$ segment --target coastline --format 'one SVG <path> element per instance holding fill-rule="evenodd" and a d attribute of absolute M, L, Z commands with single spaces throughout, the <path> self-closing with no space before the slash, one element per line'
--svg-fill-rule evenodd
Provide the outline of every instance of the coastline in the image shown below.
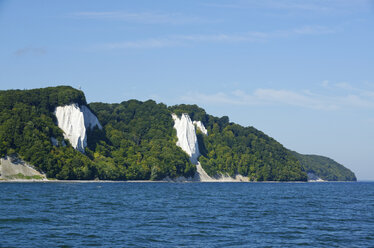
<path fill-rule="evenodd" d="M 124 180 L 120 181 L 114 180 L 60 180 L 54 179 L 50 180 L 46 179 L 42 180 L 34 179 L 15 179 L 7 180 L 1 179 L 0 183 L 332 183 L 353 182 L 351 183 L 360 182 L 364 181 L 217 181 L 192 181 L 164 180 L 155 181 L 149 180 Z"/>

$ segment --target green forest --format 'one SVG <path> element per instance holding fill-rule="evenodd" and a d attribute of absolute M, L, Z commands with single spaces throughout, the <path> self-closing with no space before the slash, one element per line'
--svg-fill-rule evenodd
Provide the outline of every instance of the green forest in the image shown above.
<path fill-rule="evenodd" d="M 357 181 L 355 174 L 347 168 L 333 160 L 329 158 L 321 156 L 315 155 L 303 155 L 296 152 L 292 152 L 295 156 L 300 162 L 303 167 L 304 171 L 308 173 L 312 173 L 316 175 L 322 179 L 328 181 Z"/>
<path fill-rule="evenodd" d="M 54 112 L 56 107 L 76 103 L 80 105 L 87 105 L 83 92 L 68 86 L 60 86 L 30 90 L 16 90 L 0 91 L 0 156 L 14 155 L 32 164 L 39 170 L 46 173 L 49 178 L 65 179 L 138 180 L 161 180 L 167 177 L 174 178 L 181 176 L 193 177 L 197 168 L 190 161 L 188 155 L 176 145 L 177 140 L 172 113 L 179 115 L 187 112 L 192 120 L 201 121 L 209 131 L 207 136 L 197 131 L 197 135 L 201 154 L 199 160 L 209 175 L 213 176 L 219 173 L 227 173 L 232 176 L 236 174 L 247 176 L 253 181 L 306 181 L 310 168 L 305 165 L 311 162 L 285 148 L 278 142 L 253 127 L 244 127 L 230 122 L 227 116 L 219 118 L 209 115 L 201 108 L 195 105 L 183 105 L 170 106 L 150 100 L 144 102 L 131 100 L 116 104 L 92 103 L 87 106 L 97 116 L 104 129 L 88 130 L 87 137 L 88 146 L 83 153 L 77 151 L 64 138 L 62 130 L 58 128 Z M 339 175 L 336 171 L 312 168 L 317 173 L 331 173 Z M 51 137 L 56 138 L 60 144 L 68 144 L 65 146 L 52 146 Z"/>
<path fill-rule="evenodd" d="M 97 170 L 97 176 L 101 179 L 148 180 L 160 180 L 166 177 L 174 178 L 179 176 L 192 177 L 195 173 L 197 167 L 190 163 L 188 155 L 183 152 L 180 148 L 176 146 L 176 133 L 173 127 L 174 123 L 165 104 L 157 104 L 151 100 L 145 102 L 141 102 L 136 100 L 131 100 L 117 104 L 91 103 L 90 107 L 97 116 L 100 122 L 104 127 L 103 131 L 96 129 L 88 134 L 88 153 L 93 161 Z"/>
<path fill-rule="evenodd" d="M 188 113 L 192 120 L 201 120 L 208 131 L 208 137 L 198 132 L 199 148 L 201 154 L 200 161 L 203 168 L 209 175 L 213 176 L 219 173 L 227 173 L 232 176 L 239 174 L 247 176 L 254 181 L 303 181 L 307 180 L 306 173 L 303 171 L 299 162 L 289 151 L 276 141 L 262 132 L 252 127 L 243 127 L 237 124 L 229 122 L 229 118 L 226 116 L 219 118 L 206 114 L 204 110 L 195 105 L 179 105 L 170 107 L 170 111 L 177 114 Z"/>
<path fill-rule="evenodd" d="M 77 151 L 70 146 L 62 147 L 54 147 L 51 142 L 51 137 L 55 137 L 61 144 L 64 139 L 63 133 L 55 123 L 57 122 L 54 111 L 57 106 L 67 105 L 73 103 L 86 104 L 85 96 L 82 92 L 69 87 L 62 86 L 39 89 L 27 90 L 16 90 L 0 91 L 0 156 L 11 155 L 15 155 L 32 164 L 41 171 L 46 173 L 47 177 L 61 179 L 91 179 L 95 177 L 95 169 L 90 159 L 86 156 Z"/>

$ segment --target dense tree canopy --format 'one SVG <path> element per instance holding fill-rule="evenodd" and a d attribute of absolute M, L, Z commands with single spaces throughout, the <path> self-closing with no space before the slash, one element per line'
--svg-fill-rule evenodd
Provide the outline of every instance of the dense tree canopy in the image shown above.
<path fill-rule="evenodd" d="M 157 104 L 151 100 L 145 102 L 141 102 L 136 100 L 132 100 L 119 104 L 92 103 L 90 106 L 104 127 L 103 131 L 96 130 L 88 136 L 89 147 L 94 153 L 94 163 L 97 164 L 99 177 L 107 179 L 151 179 L 153 180 L 162 179 L 168 176 L 172 178 L 179 176 L 192 177 L 196 170 L 195 166 L 191 164 L 187 155 L 180 148 L 176 146 L 176 135 L 173 126 L 173 121 L 167 107 L 163 104 Z M 105 171 L 111 170 L 110 175 Z M 100 137 L 99 141 L 96 137 Z"/>
<path fill-rule="evenodd" d="M 306 173 L 302 171 L 300 163 L 289 151 L 276 141 L 253 127 L 245 127 L 229 122 L 229 118 L 226 116 L 219 118 L 206 114 L 204 110 L 195 105 L 179 105 L 168 108 L 177 114 L 188 113 L 193 120 L 201 120 L 209 132 L 208 137 L 198 132 L 199 148 L 202 154 L 199 160 L 204 168 L 212 177 L 218 173 L 227 173 L 232 176 L 236 174 L 247 176 L 252 180 L 261 181 L 303 181 L 307 180 Z"/>
<path fill-rule="evenodd" d="M 312 173 L 324 180 L 331 181 L 357 181 L 355 174 L 347 168 L 333 160 L 329 158 L 321 156 L 315 155 L 303 155 L 296 152 L 292 152 L 300 162 L 304 170 L 308 173 Z"/>
<path fill-rule="evenodd" d="M 74 89 L 70 87 L 61 86 L 59 87 L 29 90 L 18 90 L 0 91 L 0 156 L 17 154 L 23 159 L 36 166 L 40 170 L 46 173 L 48 177 L 63 179 L 90 179 L 94 177 L 95 171 L 90 161 L 86 156 L 75 150 L 71 146 L 63 147 L 54 147 L 51 142 L 51 137 L 55 138 L 62 144 L 64 140 L 63 134 L 56 124 L 56 119 L 53 113 L 57 106 L 73 103 L 85 104 L 86 102 L 83 92 Z"/>
<path fill-rule="evenodd" d="M 188 155 L 176 145 L 177 139 L 176 132 L 171 113 L 179 114 L 188 113 L 192 120 L 201 121 L 209 131 L 207 137 L 197 130 L 197 134 L 201 155 L 199 159 L 204 169 L 212 176 L 223 173 L 244 175 L 255 181 L 303 181 L 307 180 L 305 171 L 312 170 L 304 164 L 311 164 L 315 173 L 332 173 L 332 169 L 326 170 L 318 169 L 308 160 L 296 159 L 297 154 L 293 154 L 276 141 L 253 127 L 244 127 L 230 122 L 227 116 L 219 118 L 209 115 L 202 109 L 195 105 L 178 105 L 170 107 L 150 100 L 145 102 L 134 100 L 125 101 L 119 104 L 93 103 L 88 105 L 98 118 L 103 127 L 100 131 L 97 127 L 87 133 L 88 146 L 83 154 L 73 149 L 68 140 L 64 140 L 63 132 L 58 128 L 54 112 L 56 107 L 76 103 L 80 105 L 87 104 L 83 92 L 67 86 L 40 89 L 0 91 L 0 156 L 15 154 L 47 174 L 48 177 L 60 179 L 93 179 L 97 178 L 107 180 L 159 180 L 167 177 L 174 178 L 179 176 L 192 177 L 197 169 L 190 161 Z M 53 146 L 51 137 L 55 138 L 61 146 Z M 332 178 L 341 181 L 341 176 Z"/>

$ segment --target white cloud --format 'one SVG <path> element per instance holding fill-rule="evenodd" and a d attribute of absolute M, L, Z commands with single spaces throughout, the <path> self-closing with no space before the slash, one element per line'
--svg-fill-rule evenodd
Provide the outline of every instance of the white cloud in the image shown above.
<path fill-rule="evenodd" d="M 119 42 L 102 44 L 102 45 L 95 46 L 96 48 L 111 49 L 138 48 L 157 48 L 173 46 L 184 46 L 197 43 L 241 43 L 264 42 L 269 40 L 289 37 L 293 36 L 312 35 L 322 35 L 334 33 L 336 30 L 327 27 L 317 26 L 309 26 L 287 30 L 282 30 L 270 32 L 250 32 L 231 34 L 203 34 L 181 35 L 171 35 L 163 37 L 153 38 L 141 40 Z"/>
<path fill-rule="evenodd" d="M 239 90 L 226 93 L 218 92 L 220 93 L 207 94 L 195 92 L 191 92 L 182 97 L 183 100 L 192 103 L 219 104 L 242 105 L 261 105 L 278 106 L 282 105 L 313 109 L 330 111 L 348 108 L 374 108 L 374 92 L 362 90 L 358 93 L 354 94 L 351 92 L 341 95 L 321 94 L 316 94 L 309 90 L 299 91 L 280 89 L 257 89 L 252 92 L 247 92 Z"/>
<path fill-rule="evenodd" d="M 182 44 L 176 40 L 170 39 L 164 38 L 166 39 L 152 39 L 136 41 L 132 41 L 115 43 L 109 43 L 97 46 L 95 48 L 108 49 L 110 50 L 115 49 L 138 48 L 158 48 L 176 46 Z"/>
<path fill-rule="evenodd" d="M 373 1 L 371 0 L 327 0 L 310 0 L 306 1 L 294 0 L 260 0 L 262 1 L 254 0 L 237 0 L 235 1 L 221 1 L 220 3 L 214 2 L 204 3 L 203 5 L 208 7 L 246 9 L 255 9 L 284 10 L 282 11 L 297 13 L 302 14 L 306 13 L 323 14 L 345 14 L 355 12 L 368 11 Z"/>
<path fill-rule="evenodd" d="M 336 83 L 335 85 L 336 87 L 341 89 L 346 90 L 352 91 L 353 90 L 358 90 L 356 89 L 349 84 L 350 83 L 344 82 L 339 82 L 341 83 Z"/>
<path fill-rule="evenodd" d="M 334 86 L 339 89 L 346 91 L 355 92 L 355 94 L 357 94 L 363 97 L 374 97 L 374 92 L 373 90 L 369 90 L 356 87 L 355 87 L 350 84 L 346 82 L 342 82 L 340 83 L 336 83 Z"/>
<path fill-rule="evenodd" d="M 77 12 L 68 14 L 68 17 L 82 19 L 110 20 L 111 20 L 140 23 L 151 24 L 184 24 L 191 23 L 212 22 L 205 19 L 199 17 L 191 16 L 186 16 L 179 13 L 164 13 L 142 12 L 136 12 L 114 11 L 84 11 L 82 12 Z"/>
<path fill-rule="evenodd" d="M 321 84 L 324 88 L 330 88 L 330 82 L 328 80 L 324 80 Z"/>
<path fill-rule="evenodd" d="M 374 118 L 370 118 L 366 121 L 370 124 L 373 124 L 374 126 Z"/>
<path fill-rule="evenodd" d="M 268 38 L 269 34 L 268 33 L 260 32 L 246 32 L 248 33 L 234 34 L 222 34 L 200 35 L 185 35 L 171 36 L 171 38 L 178 40 L 184 41 L 201 42 L 246 42 L 262 41 L 267 38 Z"/>
<path fill-rule="evenodd" d="M 374 91 L 366 91 L 361 94 L 364 96 L 366 96 L 374 99 Z"/>
<path fill-rule="evenodd" d="M 332 106 L 324 104 L 320 101 L 322 99 L 316 99 L 316 97 L 303 93 L 286 90 L 266 89 L 259 89 L 254 92 L 253 96 L 257 98 L 259 101 L 264 102 L 271 104 L 281 104 L 297 106 L 310 108 L 321 109 L 326 108 L 331 110 Z"/>
<path fill-rule="evenodd" d="M 23 56 L 28 54 L 31 55 L 44 55 L 48 52 L 47 51 L 45 48 L 33 47 L 24 47 L 19 49 L 14 52 L 14 55 L 19 56 Z"/>
<path fill-rule="evenodd" d="M 207 94 L 196 92 L 190 92 L 185 95 L 181 96 L 181 100 L 186 101 L 192 103 L 197 103 L 218 104 L 222 104 L 239 105 L 243 104 L 239 99 L 239 101 L 231 96 L 226 94 L 222 92 L 220 92 L 212 94 Z"/>
<path fill-rule="evenodd" d="M 315 35 L 330 34 L 338 32 L 336 31 L 338 30 L 334 29 L 328 27 L 322 26 L 304 26 L 304 27 L 292 30 L 294 34 L 305 35 Z"/>

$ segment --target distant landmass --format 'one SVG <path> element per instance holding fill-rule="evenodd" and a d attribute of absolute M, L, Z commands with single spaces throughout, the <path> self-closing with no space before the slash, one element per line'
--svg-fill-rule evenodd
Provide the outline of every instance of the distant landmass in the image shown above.
<path fill-rule="evenodd" d="M 350 170 L 342 165 L 331 159 L 327 157 L 315 155 L 303 155 L 296 152 L 292 152 L 295 156 L 300 162 L 304 170 L 304 171 L 308 173 L 309 178 L 313 178 L 316 180 L 321 179 L 327 181 L 357 181 L 355 174 Z"/>
<path fill-rule="evenodd" d="M 12 168 L 11 161 L 20 160 L 14 170 L 18 173 L 16 178 L 25 178 L 19 173 L 26 170 L 30 177 L 43 177 L 70 180 L 164 180 L 187 181 L 305 181 L 310 180 L 341 181 L 355 181 L 356 177 L 350 170 L 328 158 L 312 155 L 303 155 L 290 151 L 275 140 L 253 127 L 246 127 L 230 122 L 228 117 L 214 117 L 196 105 L 180 105 L 170 106 L 150 100 L 143 102 L 136 100 L 131 100 L 113 104 L 101 103 L 87 103 L 83 92 L 68 86 L 60 86 L 29 90 L 14 90 L 0 91 L 0 156 L 6 163 L 7 173 L 2 175 L 3 167 L 0 163 L 0 179 L 14 178 L 11 174 Z"/>

